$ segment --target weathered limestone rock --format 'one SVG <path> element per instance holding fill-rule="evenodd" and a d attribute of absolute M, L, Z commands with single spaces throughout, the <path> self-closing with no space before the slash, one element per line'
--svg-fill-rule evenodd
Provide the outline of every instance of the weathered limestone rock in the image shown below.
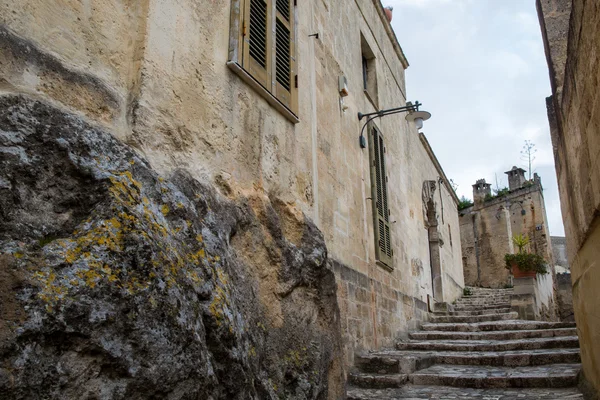
<path fill-rule="evenodd" d="M 157 175 L 146 161 L 111 135 L 49 105 L 18 96 L 0 96 L 0 365 L 0 399 L 149 399 L 336 399 L 343 396 L 340 324 L 333 273 L 327 268 L 328 254 L 320 231 L 292 207 L 258 192 L 226 199 L 180 170 L 167 178 Z"/>

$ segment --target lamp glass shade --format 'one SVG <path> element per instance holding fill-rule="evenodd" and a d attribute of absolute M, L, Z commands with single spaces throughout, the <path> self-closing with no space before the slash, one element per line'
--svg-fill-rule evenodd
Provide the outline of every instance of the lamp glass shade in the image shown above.
<path fill-rule="evenodd" d="M 418 130 L 423 128 L 424 120 L 421 118 L 417 118 L 414 120 L 417 130 L 418 128 Z"/>
<path fill-rule="evenodd" d="M 431 118 L 431 114 L 429 112 L 425 111 L 415 111 L 410 113 L 406 116 L 406 120 L 410 122 L 414 122 L 416 125 L 417 129 L 421 129 L 423 126 L 423 122 Z"/>

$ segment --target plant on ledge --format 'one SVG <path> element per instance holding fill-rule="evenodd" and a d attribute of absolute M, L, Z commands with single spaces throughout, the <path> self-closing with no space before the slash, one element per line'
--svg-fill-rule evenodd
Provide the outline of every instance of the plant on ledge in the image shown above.
<path fill-rule="evenodd" d="M 506 268 L 512 271 L 515 278 L 526 277 L 534 277 L 538 274 L 544 274 L 548 273 L 546 262 L 543 257 L 537 254 L 526 252 L 523 250 L 529 243 L 529 238 L 521 234 L 512 237 L 514 245 L 518 247 L 518 254 L 506 254 L 505 256 Z"/>
<path fill-rule="evenodd" d="M 458 211 L 461 211 L 474 205 L 473 201 L 472 201 L 464 196 L 462 196 L 459 201 L 458 206 Z"/>

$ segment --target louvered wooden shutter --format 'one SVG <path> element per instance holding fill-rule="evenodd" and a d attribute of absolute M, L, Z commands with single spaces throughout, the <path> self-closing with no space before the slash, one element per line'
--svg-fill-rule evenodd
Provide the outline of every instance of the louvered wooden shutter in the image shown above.
<path fill-rule="evenodd" d="M 293 111 L 296 111 L 296 100 L 295 92 L 296 88 L 295 47 L 295 7 L 292 0 L 275 0 L 275 54 L 274 67 L 275 73 L 274 90 L 273 94 L 285 105 Z"/>
<path fill-rule="evenodd" d="M 272 47 L 272 0 L 246 0 L 245 3 L 243 33 L 243 68 L 251 74 L 254 79 L 255 79 L 268 90 L 271 91 Z"/>
<path fill-rule="evenodd" d="M 374 220 L 375 243 L 377 260 L 391 268 L 393 251 L 392 252 L 390 217 L 388 199 L 387 180 L 385 158 L 385 148 L 383 136 L 373 124 L 369 129 L 369 141 L 370 143 L 369 150 L 371 169 L 372 197 Z"/>

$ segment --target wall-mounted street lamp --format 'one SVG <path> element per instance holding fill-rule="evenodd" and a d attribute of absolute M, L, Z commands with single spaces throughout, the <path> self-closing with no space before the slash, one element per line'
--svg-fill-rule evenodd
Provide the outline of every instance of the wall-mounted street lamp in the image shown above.
<path fill-rule="evenodd" d="M 403 112 L 407 112 L 410 113 L 406 116 L 406 120 L 410 122 L 414 122 L 418 130 L 423 127 L 423 122 L 427 120 L 432 116 L 428 111 L 420 111 L 419 108 L 422 104 L 417 101 L 414 105 L 409 101 L 406 106 L 384 110 L 381 110 L 376 112 L 365 114 L 359 112 L 358 115 L 359 121 L 366 117 L 367 119 L 361 130 L 359 142 L 361 148 L 367 148 L 366 140 L 364 136 L 364 129 L 373 119 Z"/>

